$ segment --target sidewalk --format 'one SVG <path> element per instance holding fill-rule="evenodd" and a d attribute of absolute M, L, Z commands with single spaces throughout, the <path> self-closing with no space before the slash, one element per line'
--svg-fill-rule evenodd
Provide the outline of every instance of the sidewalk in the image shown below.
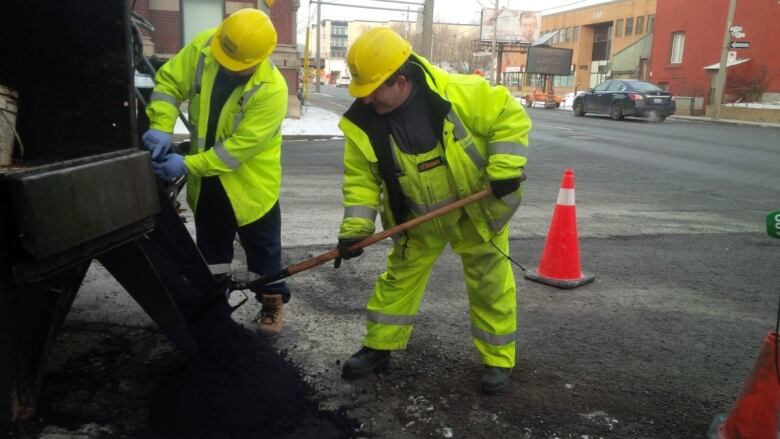
<path fill-rule="evenodd" d="M 311 105 L 307 105 L 300 119 L 285 118 L 282 124 L 282 135 L 284 140 L 324 140 L 344 136 L 338 127 L 338 123 L 340 119 L 340 115 Z M 174 130 L 174 135 L 183 139 L 190 136 L 185 126 L 178 118 Z"/>
<path fill-rule="evenodd" d="M 742 120 L 726 119 L 713 120 L 712 118 L 703 116 L 670 115 L 668 119 L 682 120 L 692 122 L 729 124 L 733 125 L 752 126 L 761 127 L 780 128 L 780 123 L 746 121 Z M 572 111 L 573 100 L 566 99 L 558 110 Z M 543 102 L 535 102 L 533 106 L 535 108 L 543 108 Z"/>
<path fill-rule="evenodd" d="M 705 123 L 716 123 L 748 126 L 765 127 L 780 128 L 780 123 L 746 121 L 742 120 L 723 119 L 713 120 L 712 118 L 703 116 L 695 116 L 673 115 L 668 118 L 673 119 L 691 121 Z"/>

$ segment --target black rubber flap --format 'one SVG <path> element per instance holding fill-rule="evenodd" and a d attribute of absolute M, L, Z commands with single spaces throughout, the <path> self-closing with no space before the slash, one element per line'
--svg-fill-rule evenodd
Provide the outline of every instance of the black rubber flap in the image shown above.
<path fill-rule="evenodd" d="M 19 238 L 22 246 L 32 255 L 39 258 L 49 256 L 110 233 L 123 227 L 157 214 L 160 209 L 155 177 L 152 171 L 148 153 L 134 150 L 127 152 L 106 154 L 27 170 L 8 175 L 15 218 L 20 232 Z"/>

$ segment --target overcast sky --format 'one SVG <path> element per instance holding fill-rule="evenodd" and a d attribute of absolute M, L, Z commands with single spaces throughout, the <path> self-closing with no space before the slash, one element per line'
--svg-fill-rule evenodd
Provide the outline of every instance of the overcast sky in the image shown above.
<path fill-rule="evenodd" d="M 493 7 L 493 0 L 434 0 L 434 20 L 439 22 L 470 23 L 479 24 L 480 10 L 484 7 Z M 499 7 L 503 8 L 534 11 L 540 11 L 544 14 L 568 9 L 572 9 L 615 0 L 499 0 Z M 398 12 L 323 5 L 321 12 L 321 19 L 342 20 L 404 20 L 407 12 Z M 316 21 L 316 4 L 310 4 L 308 0 L 301 0 L 298 15 L 299 42 L 304 43 L 305 29 L 310 17 L 312 23 Z M 323 0 L 323 2 L 406 9 L 405 4 L 396 4 L 383 1 L 363 0 Z M 425 0 L 402 0 L 406 2 L 423 3 Z M 412 12 L 410 19 L 415 20 L 416 15 Z"/>

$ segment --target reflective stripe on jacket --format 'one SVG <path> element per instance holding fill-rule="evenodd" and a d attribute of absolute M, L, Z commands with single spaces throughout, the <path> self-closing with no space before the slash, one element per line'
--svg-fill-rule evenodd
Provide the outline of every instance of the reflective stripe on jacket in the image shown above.
<path fill-rule="evenodd" d="M 242 88 L 237 88 L 230 96 L 221 110 L 213 147 L 205 151 L 205 142 L 212 89 L 219 65 L 212 55 L 209 42 L 215 28 L 201 33 L 157 72 L 156 85 L 147 110 L 152 128 L 167 132 L 173 132 L 180 104 L 189 99 L 189 111 L 191 139 L 191 151 L 184 159 L 188 172 L 188 202 L 193 210 L 197 209 L 201 177 L 218 175 L 232 206 L 239 226 L 245 225 L 259 219 L 271 209 L 279 198 L 281 183 L 281 124 L 287 112 L 288 89 L 285 79 L 269 59 L 264 60 Z"/>
<path fill-rule="evenodd" d="M 482 78 L 476 75 L 449 74 L 427 62 L 424 58 L 412 54 L 412 61 L 422 68 L 428 87 L 450 110 L 442 116 L 442 138 L 446 160 L 455 181 L 459 199 L 489 187 L 489 180 L 499 180 L 519 177 L 527 161 L 525 153 L 532 124 L 524 109 L 503 86 L 492 87 Z M 364 127 L 352 120 L 348 111 L 338 124 L 345 135 L 344 173 L 343 190 L 345 211 L 339 234 L 339 238 L 355 238 L 373 234 L 376 213 L 381 212 L 385 230 L 403 220 L 392 216 L 387 188 L 380 175 L 378 160 L 370 139 Z M 500 199 L 489 197 L 464 208 L 482 238 L 487 241 L 503 228 L 519 206 L 522 196 L 521 189 Z"/>

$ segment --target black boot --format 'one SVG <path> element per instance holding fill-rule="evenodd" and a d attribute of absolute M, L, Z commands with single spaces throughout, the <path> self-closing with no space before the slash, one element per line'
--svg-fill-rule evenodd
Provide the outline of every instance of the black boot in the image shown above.
<path fill-rule="evenodd" d="M 487 395 L 497 395 L 502 393 L 508 389 L 510 382 L 510 378 L 512 373 L 512 369 L 485 365 L 485 371 L 481 378 L 481 392 Z"/>
<path fill-rule="evenodd" d="M 385 350 L 378 350 L 367 347 L 363 347 L 349 358 L 345 362 L 342 369 L 342 376 L 349 379 L 362 377 L 371 372 L 384 370 L 388 367 L 391 351 Z"/>

